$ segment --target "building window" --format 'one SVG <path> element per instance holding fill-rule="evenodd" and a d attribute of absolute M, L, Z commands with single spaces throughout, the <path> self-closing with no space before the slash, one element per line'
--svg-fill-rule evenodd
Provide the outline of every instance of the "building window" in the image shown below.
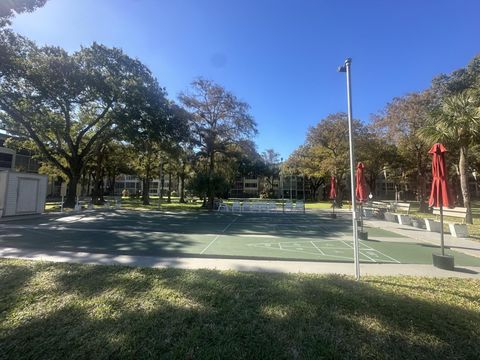
<path fill-rule="evenodd" d="M 2 153 L 0 153 L 0 168 L 6 168 L 10 169 L 12 168 L 13 156 L 12 154 Z"/>

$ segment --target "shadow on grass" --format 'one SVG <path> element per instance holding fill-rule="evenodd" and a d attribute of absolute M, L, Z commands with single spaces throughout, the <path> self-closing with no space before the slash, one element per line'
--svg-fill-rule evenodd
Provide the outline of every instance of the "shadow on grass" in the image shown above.
<path fill-rule="evenodd" d="M 32 309 L 29 316 L 16 321 L 3 323 L 0 329 L 0 357 L 12 359 L 21 358 L 63 359 L 68 358 L 192 358 L 205 359 L 218 358 L 241 359 L 324 358 L 394 358 L 398 359 L 475 358 L 480 352 L 478 299 L 470 299 L 436 287 L 441 281 L 425 280 L 421 286 L 408 285 L 408 281 L 369 280 L 359 283 L 345 277 L 333 276 L 311 276 L 204 271 L 160 270 L 59 264 L 47 267 L 37 264 L 13 262 L 14 268 L 10 273 L 19 275 L 3 277 L 0 281 L 4 312 L 8 318 L 21 308 Z M 54 268 L 54 285 L 25 289 L 25 281 L 34 269 L 38 278 Z M 9 261 L 2 261 L 0 269 L 10 268 Z M 467 307 L 457 305 L 467 299 L 471 301 Z M 25 303 L 25 292 L 30 293 L 29 304 Z M 465 282 L 475 287 L 479 283 Z"/>

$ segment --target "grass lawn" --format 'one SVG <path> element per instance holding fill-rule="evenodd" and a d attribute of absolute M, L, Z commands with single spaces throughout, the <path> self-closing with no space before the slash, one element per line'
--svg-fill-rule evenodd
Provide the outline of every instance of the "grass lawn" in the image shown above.
<path fill-rule="evenodd" d="M 144 269 L 114 266 L 95 266 L 0 259 L 0 359 L 50 359 L 119 358 L 142 359 L 172 358 L 189 359 L 318 359 L 322 358 L 477 359 L 480 352 L 480 281 L 463 279 L 433 279 L 406 277 L 369 277 L 358 283 L 348 277 L 205 271 L 189 271 L 174 269 Z"/>
<path fill-rule="evenodd" d="M 305 204 L 305 208 L 308 209 L 331 209 L 332 205 L 332 202 L 330 201 L 322 201 L 320 202 L 308 202 Z"/>
<path fill-rule="evenodd" d="M 190 198 L 188 203 L 179 203 L 179 197 L 171 197 L 171 203 L 168 203 L 166 196 L 159 204 L 159 200 L 158 196 L 150 196 L 150 205 L 143 205 L 140 198 L 121 197 L 122 208 L 132 210 L 137 210 L 141 211 L 150 210 L 178 210 L 187 211 L 191 210 L 193 211 L 201 209 L 202 202 L 197 199 L 194 203 Z M 51 212 L 60 211 L 60 207 L 59 202 L 47 202 L 45 206 L 46 212 Z M 106 196 L 105 199 L 113 200 L 115 198 Z M 66 211 L 72 211 L 72 209 L 63 209 Z M 95 206 L 98 207 L 102 206 Z"/>
<path fill-rule="evenodd" d="M 194 203 L 190 199 L 188 203 L 180 203 L 178 197 L 172 197 L 169 204 L 166 197 L 161 201 L 159 203 L 159 198 L 156 196 L 150 196 L 150 205 L 143 205 L 141 198 L 129 198 L 123 197 L 121 201 L 122 201 L 122 208 L 134 210 L 157 210 L 161 209 L 166 210 L 197 210 L 201 209 L 202 201 L 197 199 Z"/>

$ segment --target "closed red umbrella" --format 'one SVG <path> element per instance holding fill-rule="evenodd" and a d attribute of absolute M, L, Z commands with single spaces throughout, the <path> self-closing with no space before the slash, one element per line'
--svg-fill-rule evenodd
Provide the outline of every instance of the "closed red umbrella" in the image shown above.
<path fill-rule="evenodd" d="M 356 192 L 355 190 L 356 199 L 362 203 L 368 200 L 368 198 L 366 182 L 364 175 L 364 171 L 365 165 L 361 162 L 359 162 L 357 166 L 356 175 Z"/>
<path fill-rule="evenodd" d="M 356 198 L 360 203 L 360 208 L 361 230 L 362 235 L 363 233 L 363 202 L 367 201 L 368 198 L 366 182 L 364 175 L 364 171 L 365 165 L 361 162 L 359 162 L 357 166 L 356 175 L 356 185 L 355 194 Z"/>
<path fill-rule="evenodd" d="M 330 194 L 329 196 L 332 201 L 332 218 L 335 218 L 336 216 L 334 212 L 336 198 L 337 196 L 336 191 L 335 178 L 332 174 L 331 178 L 330 187 Z"/>
<path fill-rule="evenodd" d="M 331 200 L 335 200 L 337 195 L 336 192 L 335 177 L 333 176 L 331 176 L 330 189 L 330 198 Z"/>
<path fill-rule="evenodd" d="M 432 176 L 433 176 L 431 193 L 429 201 L 429 207 L 438 207 L 442 206 L 450 207 L 452 203 L 450 199 L 446 177 L 447 175 L 447 171 L 445 159 L 446 148 L 441 143 L 435 143 L 432 147 L 428 153 L 433 155 L 432 164 Z"/>
<path fill-rule="evenodd" d="M 444 256 L 444 244 L 443 221 L 443 207 L 445 206 L 449 207 L 454 204 L 450 199 L 446 177 L 447 175 L 447 170 L 445 158 L 446 149 L 443 144 L 437 143 L 432 146 L 432 147 L 428 153 L 433 155 L 432 164 L 432 176 L 433 176 L 431 193 L 429 201 L 429 207 L 440 207 L 441 237 L 441 246 L 442 256 Z"/>

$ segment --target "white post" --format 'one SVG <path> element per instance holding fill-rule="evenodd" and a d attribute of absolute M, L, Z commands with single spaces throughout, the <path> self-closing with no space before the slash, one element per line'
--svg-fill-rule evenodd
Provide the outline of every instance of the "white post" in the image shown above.
<path fill-rule="evenodd" d="M 352 105 L 351 82 L 351 59 L 347 58 L 345 61 L 345 65 L 338 70 L 345 73 L 346 71 L 347 85 L 348 118 L 349 136 L 349 149 L 351 173 L 351 193 L 353 234 L 354 252 L 354 261 L 355 275 L 356 281 L 360 279 L 359 247 L 358 237 L 356 204 L 355 191 L 355 161 L 353 137 L 352 118 Z"/>

